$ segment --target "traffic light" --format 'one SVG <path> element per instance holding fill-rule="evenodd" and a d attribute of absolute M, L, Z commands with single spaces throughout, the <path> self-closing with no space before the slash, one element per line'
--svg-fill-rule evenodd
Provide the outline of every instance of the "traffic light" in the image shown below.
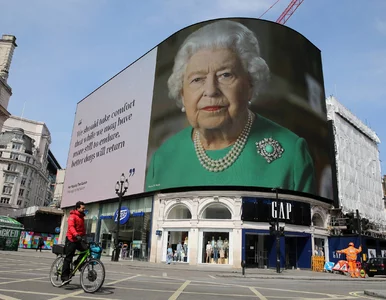
<path fill-rule="evenodd" d="M 347 230 L 349 231 L 356 232 L 358 230 L 358 226 L 357 219 L 355 217 L 354 213 L 351 212 L 346 214 L 346 222 Z"/>
<path fill-rule="evenodd" d="M 370 229 L 370 223 L 368 219 L 364 218 L 362 218 L 361 221 L 361 226 L 362 232 L 366 231 Z"/>

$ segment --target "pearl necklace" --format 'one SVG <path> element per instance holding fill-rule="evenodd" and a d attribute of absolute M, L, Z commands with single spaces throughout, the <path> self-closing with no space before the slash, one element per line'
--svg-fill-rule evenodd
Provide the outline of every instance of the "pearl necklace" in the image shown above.
<path fill-rule="evenodd" d="M 243 130 L 230 150 L 223 158 L 215 160 L 210 158 L 206 153 L 201 143 L 200 139 L 200 135 L 198 131 L 195 132 L 194 143 L 196 154 L 202 166 L 206 169 L 211 172 L 221 172 L 229 167 L 237 160 L 245 146 L 247 140 L 252 126 L 253 118 L 253 114 L 248 110 L 248 119 L 246 124 Z"/>

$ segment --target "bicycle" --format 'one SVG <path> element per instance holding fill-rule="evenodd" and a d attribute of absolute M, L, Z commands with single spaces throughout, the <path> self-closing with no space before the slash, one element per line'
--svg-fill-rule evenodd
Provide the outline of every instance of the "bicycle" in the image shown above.
<path fill-rule="evenodd" d="M 87 244 L 87 249 L 83 251 L 77 251 L 74 257 L 78 256 L 77 261 L 79 261 L 75 266 L 71 263 L 70 275 L 70 279 L 74 276 L 79 269 L 80 272 L 80 282 L 83 290 L 87 293 L 93 293 L 98 291 L 103 285 L 105 278 L 105 268 L 103 264 L 99 259 L 101 254 L 102 248 L 97 244 L 93 242 L 89 243 L 82 241 Z M 50 271 L 50 279 L 51 283 L 54 287 L 58 287 L 62 286 L 61 278 L 63 263 L 65 256 L 65 249 L 64 245 L 53 245 L 52 252 L 57 255 L 57 256 L 52 265 Z M 101 273 L 99 274 L 98 269 Z"/>

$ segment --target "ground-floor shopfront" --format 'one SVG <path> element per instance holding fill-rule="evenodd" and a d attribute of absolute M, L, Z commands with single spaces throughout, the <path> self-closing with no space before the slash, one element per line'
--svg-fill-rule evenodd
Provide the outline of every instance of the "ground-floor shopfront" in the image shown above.
<path fill-rule="evenodd" d="M 280 227 L 283 227 L 283 235 L 280 239 L 281 268 L 311 268 L 311 257 L 321 244 L 324 249 L 328 247 L 326 226 L 329 204 L 308 199 L 288 195 L 281 197 L 277 202 L 274 194 L 266 193 L 256 193 L 245 196 L 239 196 L 236 192 L 219 195 L 189 192 L 189 193 L 162 194 L 155 197 L 153 208 L 152 238 L 150 262 L 163 263 L 173 262 L 195 265 L 226 265 L 236 268 L 240 268 L 242 260 L 246 262 L 247 267 L 268 268 L 276 267 L 277 244 L 275 236 L 271 235 L 269 229 L 271 223 L 279 218 Z M 315 215 L 321 223 L 314 226 Z M 173 258 L 170 262 L 170 253 Z"/>
<path fill-rule="evenodd" d="M 275 268 L 277 259 L 277 242 L 275 236 L 270 235 L 269 231 L 261 230 L 252 230 L 248 229 L 243 231 L 243 249 L 245 249 L 242 253 L 247 267 L 266 268 Z M 304 268 L 310 268 L 311 266 L 310 254 L 312 245 L 311 240 L 311 234 L 307 233 L 293 232 L 284 232 L 285 236 L 280 237 L 279 246 L 281 268 L 291 269 Z"/>
<path fill-rule="evenodd" d="M 125 259 L 136 259 L 147 260 L 149 252 L 149 245 L 152 211 L 153 197 L 142 197 L 140 198 L 127 200 L 123 199 L 121 207 L 121 218 L 119 231 L 118 244 L 127 245 L 123 254 Z M 115 248 L 117 228 L 117 219 L 118 201 L 112 202 L 102 202 L 86 204 L 86 211 L 85 222 L 87 237 L 90 241 L 100 242 L 103 250 L 102 255 L 111 256 Z M 60 242 L 64 242 L 67 229 L 67 220 L 71 209 L 66 209 L 62 220 L 61 233 L 59 237 Z"/>

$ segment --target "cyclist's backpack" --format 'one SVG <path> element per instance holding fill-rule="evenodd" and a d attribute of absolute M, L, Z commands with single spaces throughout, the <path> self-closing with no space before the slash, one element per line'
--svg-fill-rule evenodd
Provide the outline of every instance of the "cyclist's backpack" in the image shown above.
<path fill-rule="evenodd" d="M 91 256 L 96 259 L 100 259 L 101 255 L 102 249 L 100 246 L 96 245 L 92 245 L 90 246 Z"/>

